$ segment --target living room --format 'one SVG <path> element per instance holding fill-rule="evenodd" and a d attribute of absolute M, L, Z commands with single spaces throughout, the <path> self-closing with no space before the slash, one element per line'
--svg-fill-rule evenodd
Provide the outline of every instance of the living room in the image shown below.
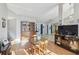
<path fill-rule="evenodd" d="M 0 43 L 0 54 L 3 55 L 78 55 L 79 53 L 79 33 L 78 29 L 79 25 L 78 26 L 79 22 L 79 3 L 0 3 L 0 40 L 1 38 Z"/>

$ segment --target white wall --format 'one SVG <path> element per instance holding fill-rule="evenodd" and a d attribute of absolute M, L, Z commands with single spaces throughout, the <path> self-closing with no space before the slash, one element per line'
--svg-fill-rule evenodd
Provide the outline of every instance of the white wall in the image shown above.
<path fill-rule="evenodd" d="M 7 24 L 8 26 L 8 34 L 10 38 L 11 40 L 12 38 L 12 40 L 16 38 L 16 19 L 9 19 Z"/>
<path fill-rule="evenodd" d="M 78 25 L 79 25 L 79 3 L 75 3 L 74 6 L 74 19 Z M 78 27 L 78 37 L 79 35 L 79 26 Z"/>
<path fill-rule="evenodd" d="M 2 22 L 1 18 L 4 17 L 5 17 L 6 21 L 7 19 L 7 14 L 8 16 L 7 12 L 8 12 L 6 4 L 2 3 L 1 5 L 0 3 L 0 40 L 8 39 L 7 38 L 7 20 L 6 23 L 6 28 L 2 28 Z"/>
<path fill-rule="evenodd" d="M 6 23 L 6 27 L 4 28 L 2 28 L 2 20 L 0 20 L 0 40 L 7 40 L 7 20 Z"/>
<path fill-rule="evenodd" d="M 0 17 L 3 16 L 7 16 L 8 14 L 7 15 L 8 11 L 7 7 L 5 3 L 0 3 Z"/>

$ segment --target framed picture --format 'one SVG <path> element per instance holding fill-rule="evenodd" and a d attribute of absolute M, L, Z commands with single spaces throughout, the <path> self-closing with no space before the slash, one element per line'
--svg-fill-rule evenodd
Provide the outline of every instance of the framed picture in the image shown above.
<path fill-rule="evenodd" d="M 2 28 L 5 28 L 6 26 L 6 21 L 3 17 L 2 19 Z"/>

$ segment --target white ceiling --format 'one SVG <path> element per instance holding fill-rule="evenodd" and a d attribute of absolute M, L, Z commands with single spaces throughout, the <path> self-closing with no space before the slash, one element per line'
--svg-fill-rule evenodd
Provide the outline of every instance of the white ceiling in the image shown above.
<path fill-rule="evenodd" d="M 40 17 L 46 19 L 53 19 L 57 17 L 58 17 L 58 4 L 56 3 L 7 3 L 8 11 L 9 12 L 15 15 L 29 16 Z"/>

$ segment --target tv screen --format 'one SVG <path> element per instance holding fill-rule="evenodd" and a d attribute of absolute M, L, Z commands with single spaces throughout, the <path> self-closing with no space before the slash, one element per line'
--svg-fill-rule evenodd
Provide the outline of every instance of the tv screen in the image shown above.
<path fill-rule="evenodd" d="M 63 26 L 58 26 L 58 33 L 62 35 L 73 35 L 78 36 L 78 25 L 61 25 Z"/>

